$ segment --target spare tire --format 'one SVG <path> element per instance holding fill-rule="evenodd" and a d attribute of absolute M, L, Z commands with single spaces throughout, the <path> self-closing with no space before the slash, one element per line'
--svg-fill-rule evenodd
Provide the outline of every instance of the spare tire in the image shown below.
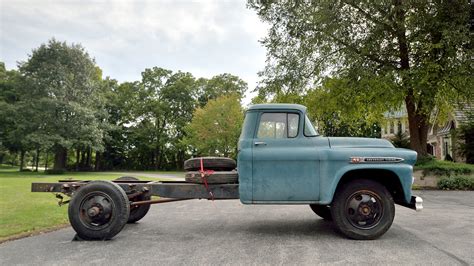
<path fill-rule="evenodd" d="M 199 171 L 201 168 L 201 158 L 203 162 L 203 167 L 205 170 L 226 171 L 230 171 L 235 169 L 237 165 L 235 160 L 225 157 L 198 157 L 189 159 L 184 162 L 184 169 L 187 171 Z"/>
<path fill-rule="evenodd" d="M 206 179 L 208 184 L 218 184 L 237 183 L 238 181 L 238 172 L 236 171 L 218 171 L 220 172 L 215 172 L 209 175 L 206 175 Z M 200 183 L 200 184 L 204 183 L 204 182 L 201 177 L 201 173 L 198 171 L 190 171 L 185 174 L 185 178 L 186 182 L 195 183 Z"/>

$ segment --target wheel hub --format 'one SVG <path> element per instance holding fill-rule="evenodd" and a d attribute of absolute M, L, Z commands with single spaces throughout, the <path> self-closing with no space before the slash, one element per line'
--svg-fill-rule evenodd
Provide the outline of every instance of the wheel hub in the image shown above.
<path fill-rule="evenodd" d="M 359 211 L 362 212 L 360 213 L 366 216 L 370 214 L 371 212 L 371 211 L 370 207 L 366 206 L 362 206 L 364 207 L 361 207 Z"/>
<path fill-rule="evenodd" d="M 90 208 L 87 213 L 88 213 L 88 216 L 91 217 L 97 216 L 100 213 L 100 209 L 98 207 L 94 206 L 95 207 Z"/>
<path fill-rule="evenodd" d="M 346 204 L 346 208 L 347 218 L 350 223 L 355 227 L 361 229 L 370 229 L 374 227 L 379 223 L 383 213 L 383 208 L 381 199 L 378 195 L 371 191 L 367 191 L 358 191 L 353 194 L 347 199 Z"/>
<path fill-rule="evenodd" d="M 80 209 L 80 218 L 82 223 L 86 226 L 92 229 L 96 229 L 101 228 L 105 226 L 110 222 L 112 215 L 112 211 L 113 207 L 111 198 L 106 194 L 99 192 L 94 192 L 83 198 L 85 199 L 81 202 Z"/>

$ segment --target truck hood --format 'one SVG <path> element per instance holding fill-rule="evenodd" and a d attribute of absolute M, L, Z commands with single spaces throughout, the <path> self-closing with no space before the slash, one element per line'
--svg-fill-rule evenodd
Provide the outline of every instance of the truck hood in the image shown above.
<path fill-rule="evenodd" d="M 329 144 L 331 148 L 395 148 L 390 141 L 384 139 L 368 138 L 344 137 L 343 137 L 328 137 Z"/>

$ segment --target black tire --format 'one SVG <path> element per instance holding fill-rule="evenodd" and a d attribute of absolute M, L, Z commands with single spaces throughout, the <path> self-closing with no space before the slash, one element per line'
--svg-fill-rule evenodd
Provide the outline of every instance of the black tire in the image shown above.
<path fill-rule="evenodd" d="M 120 177 L 114 180 L 115 181 L 127 181 L 131 182 L 135 181 L 139 181 L 139 179 L 135 177 L 131 176 L 123 176 L 121 177 Z"/>
<path fill-rule="evenodd" d="M 140 220 L 144 217 L 145 217 L 149 210 L 151 206 L 150 204 L 145 204 L 147 205 L 136 205 L 130 206 L 130 212 L 129 217 L 127 223 L 134 223 Z M 137 201 L 142 201 L 151 200 L 151 196 L 147 195 L 140 195 L 136 197 L 131 199 L 132 202 Z"/>
<path fill-rule="evenodd" d="M 326 205 L 311 204 L 309 205 L 313 212 L 325 220 L 332 221 L 331 210 L 330 212 L 330 207 Z"/>
<path fill-rule="evenodd" d="M 235 160 L 225 157 L 202 157 L 203 163 L 203 168 L 206 170 L 225 171 L 229 171 L 233 170 L 237 167 Z M 187 159 L 184 163 L 184 169 L 187 171 L 199 171 L 201 168 L 201 157 L 196 158 Z"/>
<path fill-rule="evenodd" d="M 386 232 L 392 225 L 395 214 L 395 208 L 392 196 L 384 186 L 377 182 L 369 180 L 359 179 L 345 184 L 337 190 L 332 204 L 330 209 L 332 217 L 338 231 L 350 238 L 360 240 L 369 240 L 378 238 Z"/>
<path fill-rule="evenodd" d="M 69 205 L 68 212 L 69 220 L 71 225 L 79 237 L 85 240 L 103 240 L 110 239 L 120 232 L 128 221 L 130 211 L 128 198 L 126 194 L 118 185 L 108 181 L 92 181 L 79 189 L 73 196 Z"/>
<path fill-rule="evenodd" d="M 206 177 L 207 183 L 210 184 L 218 184 L 237 183 L 238 181 L 238 172 L 236 171 L 218 171 L 220 172 L 215 172 L 207 176 Z M 201 176 L 200 172 L 196 171 L 189 171 L 191 172 L 186 172 L 185 176 L 185 180 L 188 182 L 193 183 L 204 183 L 201 177 Z"/>
<path fill-rule="evenodd" d="M 145 217 L 149 210 L 151 205 L 147 204 L 148 205 L 136 205 L 130 206 L 130 210 L 129 217 L 127 223 L 134 223 L 140 220 L 144 217 Z M 140 195 L 130 199 L 131 202 L 142 201 L 151 200 L 151 196 L 147 195 Z M 128 182 L 139 181 L 139 179 L 135 177 L 131 176 L 123 176 L 116 179 L 114 180 L 117 181 L 126 181 Z"/>

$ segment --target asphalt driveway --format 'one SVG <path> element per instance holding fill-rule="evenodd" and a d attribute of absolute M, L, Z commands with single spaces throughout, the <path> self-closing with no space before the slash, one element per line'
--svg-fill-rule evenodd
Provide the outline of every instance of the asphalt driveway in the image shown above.
<path fill-rule="evenodd" d="M 88 264 L 103 265 L 136 265 L 163 264 L 181 265 L 200 264 L 211 265 L 232 264 L 250 265 L 299 264 L 404 264 L 470 265 L 474 263 L 474 192 L 438 191 L 420 191 L 416 193 L 424 198 L 424 210 L 421 214 L 397 205 L 396 217 L 391 229 L 380 239 L 372 241 L 356 241 L 346 239 L 334 232 L 331 224 L 320 219 L 306 206 L 246 206 L 235 200 L 229 201 L 218 201 L 196 200 L 177 202 L 153 206 L 149 214 L 139 223 L 128 226 L 112 240 L 95 242 L 71 241 L 75 233 L 71 228 L 0 244 L 0 265 L 15 265 L 19 264 L 78 265 Z"/>

